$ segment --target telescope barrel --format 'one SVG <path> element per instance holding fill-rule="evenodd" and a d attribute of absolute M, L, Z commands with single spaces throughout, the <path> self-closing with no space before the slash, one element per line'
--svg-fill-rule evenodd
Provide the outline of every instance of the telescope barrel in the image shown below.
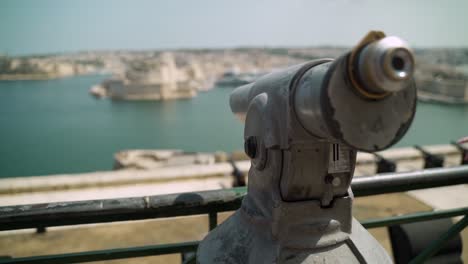
<path fill-rule="evenodd" d="M 386 37 L 382 32 L 371 31 L 354 49 L 335 60 L 325 59 L 294 66 L 262 77 L 253 83 L 239 87 L 232 92 L 230 99 L 231 110 L 243 120 L 247 112 L 251 101 L 260 93 L 266 93 L 270 96 L 277 94 L 282 96 L 288 92 L 291 99 L 288 103 L 290 108 L 302 127 L 314 137 L 335 142 L 342 142 L 357 150 L 373 152 L 387 148 L 397 142 L 405 134 L 413 119 L 416 108 L 416 89 L 414 85 L 413 76 L 415 67 L 413 54 L 406 42 L 397 37 Z"/>

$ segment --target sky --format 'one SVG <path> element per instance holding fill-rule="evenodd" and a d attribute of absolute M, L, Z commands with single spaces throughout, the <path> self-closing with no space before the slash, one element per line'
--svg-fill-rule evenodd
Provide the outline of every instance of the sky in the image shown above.
<path fill-rule="evenodd" d="M 320 45 L 351 46 L 357 43 L 369 30 L 376 29 L 382 30 L 389 35 L 397 35 L 405 39 L 414 47 L 468 47 L 468 0 L 460 0 L 289 0 L 177 0 L 155 1 L 88 0 L 84 1 L 44 0 L 2 0 L 0 4 L 0 54 L 17 55 L 39 54 L 93 50 L 120 50 L 241 47 L 251 46 L 266 47 L 316 46 Z"/>

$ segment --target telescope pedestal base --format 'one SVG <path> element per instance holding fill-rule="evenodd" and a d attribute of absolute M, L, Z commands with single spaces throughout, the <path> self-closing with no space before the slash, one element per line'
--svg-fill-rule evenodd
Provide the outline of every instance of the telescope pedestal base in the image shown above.
<path fill-rule="evenodd" d="M 240 210 L 238 210 L 222 224 L 208 234 L 199 246 L 197 254 L 197 262 L 203 263 L 304 263 L 392 263 L 391 259 L 384 249 L 380 245 L 360 224 L 357 220 L 353 219 L 352 224 L 352 231 L 348 238 L 338 243 L 322 247 L 312 248 L 286 248 L 281 245 L 279 241 L 272 236 L 271 227 L 271 223 L 260 220 L 252 226 L 252 220 L 248 221 Z M 321 238 L 317 236 L 317 241 Z"/>

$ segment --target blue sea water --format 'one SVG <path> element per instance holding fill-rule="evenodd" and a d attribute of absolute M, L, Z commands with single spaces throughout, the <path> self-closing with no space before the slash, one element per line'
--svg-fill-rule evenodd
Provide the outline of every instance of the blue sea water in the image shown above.
<path fill-rule="evenodd" d="M 38 81 L 0 81 L 0 177 L 9 177 L 83 172 L 112 169 L 114 152 L 126 149 L 178 148 L 188 151 L 229 151 L 243 149 L 243 126 L 230 112 L 228 99 L 231 89 L 219 88 L 203 93 L 192 99 L 171 101 L 149 102 L 97 100 L 89 95 L 88 88 L 107 77 L 102 75 L 89 75 L 54 80 Z M 452 140 L 468 135 L 468 106 L 457 106 L 426 103 L 419 103 L 415 120 L 409 132 L 397 146 L 406 146 L 416 144 L 433 144 L 448 143 Z"/>

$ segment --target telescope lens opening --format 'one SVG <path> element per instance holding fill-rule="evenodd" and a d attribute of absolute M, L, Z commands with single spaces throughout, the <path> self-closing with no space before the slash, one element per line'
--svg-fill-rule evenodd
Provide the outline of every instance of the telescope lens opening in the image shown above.
<path fill-rule="evenodd" d="M 387 56 L 386 68 L 387 76 L 394 80 L 399 81 L 408 79 L 412 76 L 414 68 L 413 61 L 410 53 L 407 49 L 399 48 L 391 52 Z"/>
<path fill-rule="evenodd" d="M 405 62 L 402 58 L 398 56 L 394 56 L 392 60 L 392 64 L 393 68 L 397 71 L 400 71 L 404 69 L 405 67 Z"/>

